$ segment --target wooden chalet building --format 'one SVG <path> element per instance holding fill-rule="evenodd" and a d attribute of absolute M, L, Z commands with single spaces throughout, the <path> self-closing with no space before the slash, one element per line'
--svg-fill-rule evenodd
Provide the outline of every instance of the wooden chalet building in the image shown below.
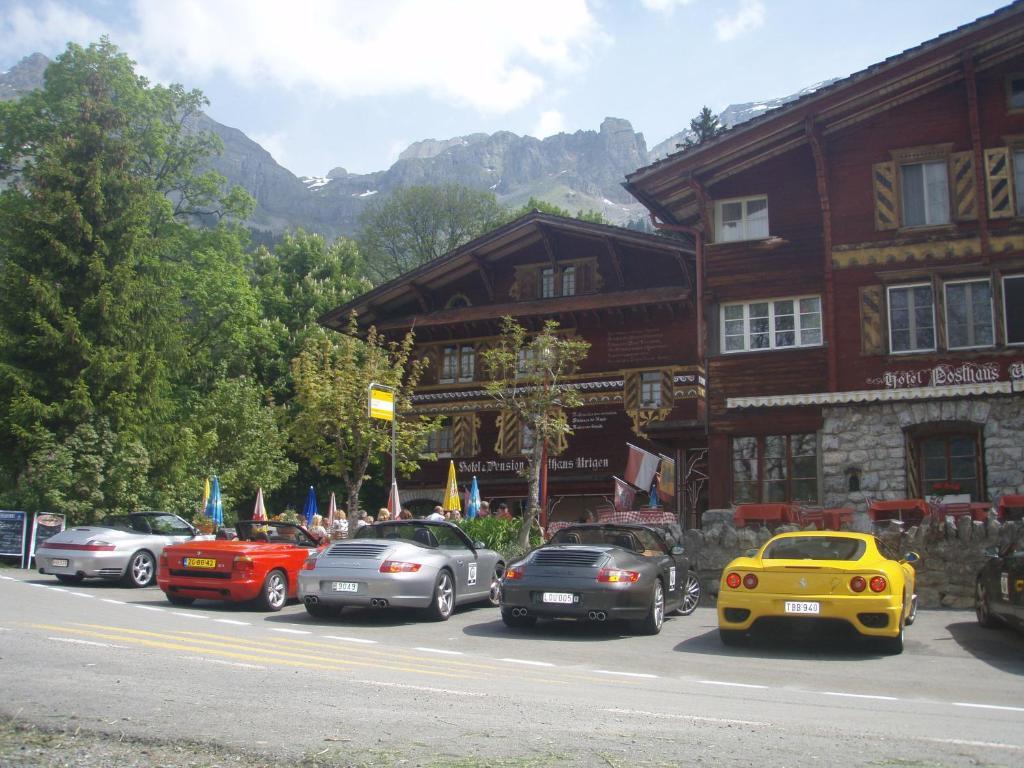
<path fill-rule="evenodd" d="M 696 343 L 695 266 L 692 248 L 682 240 L 533 212 L 371 291 L 320 319 L 324 325 L 341 330 L 354 310 L 361 328 L 372 326 L 394 339 L 414 328 L 417 353 L 431 362 L 413 401 L 417 411 L 444 416 L 444 428 L 433 435 L 428 448 L 438 459 L 423 461 L 417 475 L 398 478 L 403 504 L 423 509 L 441 501 L 450 460 L 454 460 L 460 485 L 468 485 L 475 474 L 484 499 L 510 500 L 514 510 L 527 496 L 521 428 L 484 392 L 481 353 L 498 338 L 502 316 L 510 315 L 528 328 L 538 329 L 547 319 L 555 319 L 566 333 L 578 334 L 592 345 L 574 381 L 585 404 L 568 416 L 574 431 L 561 451 L 548 457 L 548 509 L 551 519 L 574 519 L 611 501 L 614 488 L 611 476 L 624 474 L 628 442 L 668 455 L 680 465 L 687 449 L 705 447 L 704 378 Z"/>
<path fill-rule="evenodd" d="M 719 137 L 630 174 L 625 186 L 664 227 L 688 234 L 695 247 L 708 383 L 710 507 L 750 501 L 799 501 L 864 509 L 867 500 L 929 496 L 943 488 L 986 502 L 1024 487 L 1024 3 L 1015 3 L 725 132 Z M 691 355 L 665 362 L 688 366 L 702 362 Z"/>

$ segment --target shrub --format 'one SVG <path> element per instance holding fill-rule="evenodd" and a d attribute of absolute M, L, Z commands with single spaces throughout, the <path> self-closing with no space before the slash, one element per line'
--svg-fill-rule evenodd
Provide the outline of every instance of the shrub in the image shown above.
<path fill-rule="evenodd" d="M 485 546 L 500 553 L 507 564 L 526 554 L 517 543 L 518 534 L 522 521 L 518 519 L 502 519 L 491 516 L 487 517 L 461 520 L 457 523 L 472 541 L 482 541 Z M 542 542 L 539 530 L 531 531 L 530 544 L 531 548 L 539 546 Z"/>

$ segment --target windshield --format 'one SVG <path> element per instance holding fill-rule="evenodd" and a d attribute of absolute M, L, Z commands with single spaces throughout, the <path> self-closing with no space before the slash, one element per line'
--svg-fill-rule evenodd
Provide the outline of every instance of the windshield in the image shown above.
<path fill-rule="evenodd" d="M 405 541 L 433 548 L 450 549 L 472 549 L 471 542 L 460 529 L 450 525 L 428 525 L 412 523 L 397 522 L 395 523 L 381 523 L 362 527 L 357 531 L 355 539 L 388 539 Z"/>
<path fill-rule="evenodd" d="M 821 560 L 850 561 L 860 560 L 866 549 L 866 543 L 863 539 L 847 537 L 814 537 L 809 536 L 778 539 L 767 544 L 761 559 Z"/>
<path fill-rule="evenodd" d="M 571 545 L 580 544 L 587 545 L 616 546 L 636 552 L 666 553 L 667 549 L 665 542 L 649 530 L 638 528 L 634 529 L 609 526 L 583 526 L 567 528 L 557 532 L 548 543 L 555 545 Z"/>

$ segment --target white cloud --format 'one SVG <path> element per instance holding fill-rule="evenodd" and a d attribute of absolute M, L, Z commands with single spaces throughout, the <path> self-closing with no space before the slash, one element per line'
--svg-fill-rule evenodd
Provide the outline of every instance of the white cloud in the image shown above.
<path fill-rule="evenodd" d="M 694 0 L 641 0 L 641 3 L 646 9 L 670 15 L 677 6 L 685 6 L 691 4 Z"/>
<path fill-rule="evenodd" d="M 0 10 L 0 56 L 9 59 L 20 58 L 35 52 L 41 52 L 51 57 L 62 52 L 69 41 L 76 41 L 84 45 L 96 41 L 107 31 L 101 23 L 73 8 L 50 0 L 46 2 L 24 3 L 15 4 Z"/>
<path fill-rule="evenodd" d="M 766 14 L 764 4 L 759 0 L 743 0 L 737 12 L 731 16 L 722 16 L 715 23 L 715 29 L 718 40 L 724 42 L 729 42 L 751 31 L 760 27 L 764 24 Z"/>
<path fill-rule="evenodd" d="M 531 101 L 554 73 L 574 72 L 585 64 L 590 49 L 605 39 L 584 0 L 519 0 L 515 4 L 480 2 L 476 0 L 380 0 L 370 3 L 359 0 L 306 0 L 284 4 L 278 0 L 176 0 L 136 0 L 137 37 L 128 46 L 145 70 L 164 80 L 187 81 L 222 73 L 254 89 L 263 84 L 315 90 L 335 99 L 423 92 L 445 102 L 497 114 L 511 111 Z"/>
<path fill-rule="evenodd" d="M 561 112 L 551 110 L 542 112 L 536 125 L 531 135 L 542 139 L 565 131 L 565 121 L 564 116 Z"/>

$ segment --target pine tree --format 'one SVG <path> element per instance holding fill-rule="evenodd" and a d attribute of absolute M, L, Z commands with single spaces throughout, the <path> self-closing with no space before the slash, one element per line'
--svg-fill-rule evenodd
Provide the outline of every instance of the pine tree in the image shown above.
<path fill-rule="evenodd" d="M 709 107 L 704 106 L 698 116 L 690 121 L 690 129 L 693 135 L 687 138 L 683 144 L 678 146 L 688 149 L 699 145 L 724 133 L 728 129 L 721 125 L 717 117 L 711 111 Z"/>

